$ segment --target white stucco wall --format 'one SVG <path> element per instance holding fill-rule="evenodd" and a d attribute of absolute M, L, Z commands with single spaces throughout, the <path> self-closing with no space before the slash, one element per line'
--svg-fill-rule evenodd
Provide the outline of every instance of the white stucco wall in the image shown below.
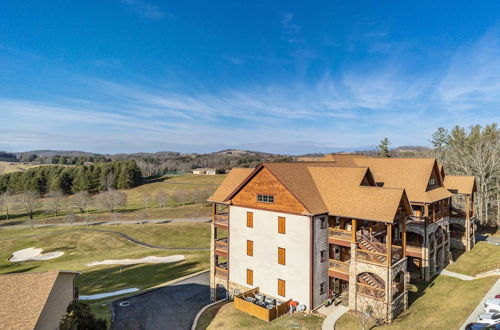
<path fill-rule="evenodd" d="M 229 263 L 230 267 L 229 280 L 246 286 L 246 269 L 253 269 L 253 287 L 259 287 L 262 292 L 283 299 L 293 299 L 310 308 L 310 219 L 306 216 L 291 215 L 282 213 L 231 206 L 230 211 L 230 244 Z M 286 234 L 278 234 L 278 216 L 286 217 Z M 278 265 L 278 247 L 286 248 L 286 265 Z M 286 281 L 285 297 L 283 298 L 278 295 L 278 278 Z M 253 212 L 253 228 L 246 228 L 246 211 Z M 253 249 L 253 256 L 247 256 L 247 240 L 252 240 L 254 244 Z"/>

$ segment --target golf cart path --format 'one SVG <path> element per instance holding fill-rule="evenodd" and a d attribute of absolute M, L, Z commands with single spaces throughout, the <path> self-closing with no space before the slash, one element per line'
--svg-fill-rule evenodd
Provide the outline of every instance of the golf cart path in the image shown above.
<path fill-rule="evenodd" d="M 496 294 L 500 293 L 500 279 L 498 279 L 488 292 L 486 294 L 477 306 L 460 328 L 460 330 L 465 330 L 466 325 L 470 323 L 478 321 L 477 320 L 477 316 L 484 313 L 484 302 L 487 300 L 485 299 L 494 298 Z"/>
<path fill-rule="evenodd" d="M 208 222 L 212 219 L 209 217 L 197 217 L 193 218 L 166 219 L 137 220 L 120 220 L 116 221 L 112 220 L 100 221 L 89 222 L 88 225 L 85 221 L 73 223 L 55 223 L 33 224 L 33 228 L 54 227 L 77 226 L 83 226 L 87 225 L 92 226 L 104 225 L 133 224 L 152 224 L 175 223 L 189 223 L 193 222 L 197 223 L 202 222 Z M 31 228 L 31 224 L 29 224 L 29 220 L 24 221 L 27 224 L 20 224 L 12 225 L 6 224 L 0 225 L 0 229 L 5 228 L 14 228 L 18 229 L 27 228 Z"/>

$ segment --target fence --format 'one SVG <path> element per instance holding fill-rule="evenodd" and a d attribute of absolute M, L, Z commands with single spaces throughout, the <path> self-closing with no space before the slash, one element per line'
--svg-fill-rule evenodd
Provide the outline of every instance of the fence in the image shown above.
<path fill-rule="evenodd" d="M 291 299 L 287 301 L 280 304 L 277 303 L 275 308 L 269 309 L 266 308 L 245 300 L 246 297 L 255 297 L 255 294 L 259 293 L 259 288 L 255 288 L 234 297 L 234 308 L 238 310 L 249 314 L 267 322 L 269 322 L 282 315 L 286 314 L 289 310 L 289 306 Z"/>
<path fill-rule="evenodd" d="M 494 263 L 496 264 L 492 264 L 480 267 L 475 269 L 474 272 L 474 276 L 476 276 L 496 270 L 500 270 L 500 263 Z"/>

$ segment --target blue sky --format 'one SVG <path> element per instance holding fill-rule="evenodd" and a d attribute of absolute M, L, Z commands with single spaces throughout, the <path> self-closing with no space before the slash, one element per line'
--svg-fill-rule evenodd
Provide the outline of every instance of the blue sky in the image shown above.
<path fill-rule="evenodd" d="M 227 147 L 286 153 L 326 152 L 371 147 L 386 135 L 394 145 L 429 145 L 430 134 L 439 126 L 482 124 L 500 121 L 500 1 L 490 1 L 148 1 L 144 0 L 30 1 L 0 1 L 0 150 L 19 151 L 38 149 L 82 150 L 108 153 L 169 150 L 185 152 L 212 152 Z"/>

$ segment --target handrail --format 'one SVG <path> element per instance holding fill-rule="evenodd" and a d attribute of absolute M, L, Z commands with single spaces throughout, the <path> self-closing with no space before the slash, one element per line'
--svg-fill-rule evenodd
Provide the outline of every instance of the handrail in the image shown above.
<path fill-rule="evenodd" d="M 476 276 L 479 274 L 488 272 L 493 270 L 500 269 L 500 263 L 493 263 L 495 264 L 491 264 L 480 267 L 475 269 L 474 272 L 474 276 Z"/>

